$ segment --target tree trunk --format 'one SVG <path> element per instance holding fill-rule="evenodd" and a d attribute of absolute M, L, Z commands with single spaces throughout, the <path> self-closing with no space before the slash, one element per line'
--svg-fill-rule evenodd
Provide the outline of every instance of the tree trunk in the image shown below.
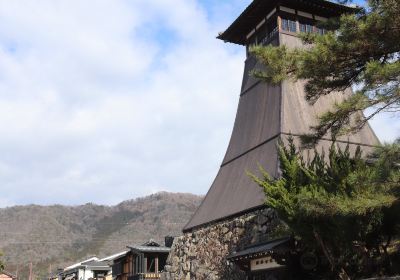
<path fill-rule="evenodd" d="M 333 257 L 324 243 L 322 239 L 314 227 L 313 231 L 316 240 L 320 246 L 325 256 L 330 264 L 332 273 L 333 272 L 335 271 L 339 271 L 338 276 L 340 280 L 350 280 L 350 278 L 344 269 L 345 268 L 341 268 L 338 270 L 336 270 L 336 265 Z"/>

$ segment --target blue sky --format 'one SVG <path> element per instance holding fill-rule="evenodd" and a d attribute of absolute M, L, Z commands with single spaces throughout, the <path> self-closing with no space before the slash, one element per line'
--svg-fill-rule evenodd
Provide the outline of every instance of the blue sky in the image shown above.
<path fill-rule="evenodd" d="M 0 141 L 0 207 L 21 204 L 79 204 L 89 202 L 114 204 L 123 200 L 145 195 L 158 191 L 189 192 L 203 194 L 207 191 L 217 171 L 227 146 L 235 115 L 243 69 L 244 52 L 242 48 L 215 39 L 248 4 L 250 0 L 116 0 L 111 3 L 105 0 L 69 1 L 52 0 L 28 1 L 0 1 Z M 381 140 L 392 140 L 400 131 L 398 119 L 385 116 L 373 120 L 372 124 Z"/>

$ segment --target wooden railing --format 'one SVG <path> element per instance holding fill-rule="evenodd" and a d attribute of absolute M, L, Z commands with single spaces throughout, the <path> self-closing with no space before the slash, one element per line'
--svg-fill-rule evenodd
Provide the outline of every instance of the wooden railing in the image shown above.
<path fill-rule="evenodd" d="M 131 276 L 128 277 L 128 280 L 156 280 L 160 279 L 160 273 L 142 273 L 138 274 Z"/>

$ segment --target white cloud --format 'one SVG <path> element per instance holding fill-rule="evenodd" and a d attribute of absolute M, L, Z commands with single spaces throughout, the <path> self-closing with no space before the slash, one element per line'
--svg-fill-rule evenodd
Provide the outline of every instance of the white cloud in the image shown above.
<path fill-rule="evenodd" d="M 0 188 L 2 195 L 0 206 L 30 203 L 49 204 L 53 203 L 76 204 L 92 201 L 99 203 L 112 203 L 161 190 L 205 193 L 216 173 L 229 139 L 237 104 L 242 75 L 244 55 L 243 49 L 215 40 L 217 33 L 227 27 L 230 22 L 251 0 L 244 1 L 146 0 L 116 0 L 112 2 L 104 0 L 70 1 L 53 0 L 29 1 L 0 1 Z"/>
<path fill-rule="evenodd" d="M 209 19 L 206 11 L 197 1 L 170 0 L 122 1 L 107 1 L 4 1 L 0 2 L 0 155 L 0 183 L 4 198 L 0 205 L 27 203 L 62 203 L 75 204 L 93 201 L 100 203 L 112 203 L 159 190 L 182 191 L 205 193 L 216 171 L 227 143 L 234 116 L 242 70 L 243 53 L 214 39 L 218 28 L 229 23 Z"/>

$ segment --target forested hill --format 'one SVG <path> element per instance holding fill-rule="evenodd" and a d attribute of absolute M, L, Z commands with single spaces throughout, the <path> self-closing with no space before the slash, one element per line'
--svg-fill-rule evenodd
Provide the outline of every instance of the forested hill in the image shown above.
<path fill-rule="evenodd" d="M 36 277 L 43 277 L 50 269 L 54 270 L 91 255 L 96 255 L 101 257 L 125 250 L 127 245 L 140 244 L 151 238 L 162 243 L 166 235 L 180 235 L 183 227 L 201 202 L 203 197 L 189 194 L 163 192 L 137 199 L 125 201 L 115 206 L 106 206 L 90 204 L 79 206 L 64 206 L 60 205 L 48 206 L 42 206 L 32 205 L 11 207 L 0 209 L 0 247 L 7 270 L 13 273 L 18 269 L 20 275 L 26 277 L 30 261 L 32 263 Z"/>

